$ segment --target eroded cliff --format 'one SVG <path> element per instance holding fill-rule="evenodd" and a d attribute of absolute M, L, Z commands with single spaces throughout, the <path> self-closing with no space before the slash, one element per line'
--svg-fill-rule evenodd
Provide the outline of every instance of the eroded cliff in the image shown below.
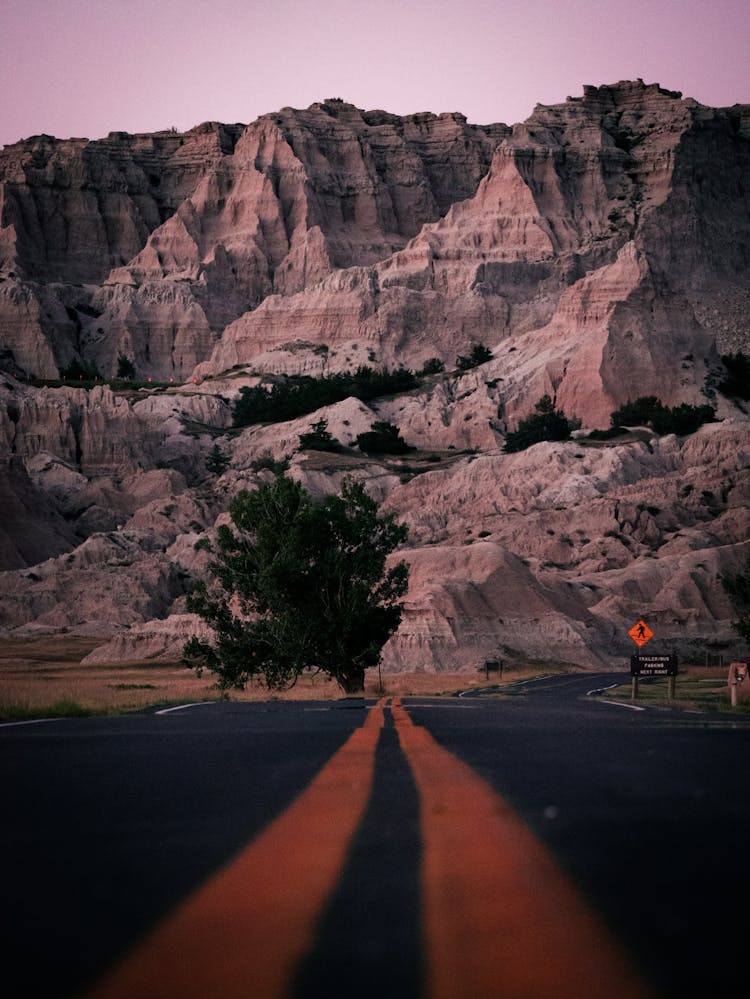
<path fill-rule="evenodd" d="M 0 561 L 0 629 L 68 629 L 114 637 L 99 656 L 174 655 L 195 621 L 185 614 L 185 594 L 207 570 L 208 557 L 195 543 L 226 518 L 229 498 L 284 468 L 317 495 L 339 488 L 346 474 L 361 478 L 384 508 L 408 524 L 411 582 L 402 626 L 385 651 L 388 669 L 468 669 L 507 653 L 593 666 L 628 654 L 627 627 L 642 614 L 684 655 L 733 647 L 732 608 L 720 584 L 721 573 L 744 565 L 750 537 L 750 450 L 746 404 L 716 391 L 723 372 L 719 354 L 750 346 L 750 137 L 747 108 L 713 109 L 636 80 L 594 88 L 515 125 L 470 126 L 460 114 L 396 116 L 330 99 L 303 111 L 284 109 L 247 125 L 204 124 L 184 134 L 112 135 L 97 142 L 34 137 L 0 152 L 0 371 Z M 352 398 L 288 422 L 232 429 L 232 411 L 241 388 L 275 376 L 353 371 L 360 365 L 418 368 L 437 357 L 445 365 L 407 391 L 365 403 Z M 623 402 L 644 395 L 656 395 L 667 405 L 712 403 L 717 420 L 685 438 L 638 428 L 608 442 L 589 437 Z M 578 439 L 506 455 L 504 437 L 545 393 L 583 425 Z M 124 356 L 143 385 L 51 388 L 42 384 L 76 361 L 110 379 Z M 366 456 L 354 443 L 377 419 L 396 423 L 413 450 L 403 458 Z M 322 418 L 345 449 L 335 454 L 299 451 L 299 436 Z M 455 361 L 481 343 L 492 356 L 471 370 L 458 370 Z M 227 468 L 211 466 L 217 447 Z"/>

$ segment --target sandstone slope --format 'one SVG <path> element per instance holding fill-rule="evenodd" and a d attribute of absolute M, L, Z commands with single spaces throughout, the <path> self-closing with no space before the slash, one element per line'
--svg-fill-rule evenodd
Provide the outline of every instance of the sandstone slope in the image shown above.
<path fill-rule="evenodd" d="M 362 480 L 386 510 L 408 524 L 411 580 L 402 627 L 385 649 L 385 669 L 476 669 L 487 659 L 523 656 L 590 667 L 625 660 L 628 626 L 645 615 L 661 642 L 688 657 L 738 648 L 719 574 L 743 566 L 750 543 L 750 450 L 746 404 L 718 393 L 723 352 L 750 347 L 747 324 L 750 295 L 750 131 L 747 108 L 712 109 L 640 80 L 592 89 L 514 126 L 473 126 L 459 114 L 395 116 L 330 100 L 300 112 L 288 108 L 246 125 L 205 124 L 184 134 L 114 135 L 98 142 L 35 137 L 0 152 L 0 371 L 0 630 L 70 629 L 114 638 L 98 657 L 174 656 L 196 621 L 185 615 L 185 594 L 207 570 L 208 555 L 195 544 L 226 518 L 229 498 L 285 469 L 317 496 L 338 489 L 347 474 Z M 364 402 L 351 398 L 290 422 L 232 429 L 232 409 L 242 387 L 290 374 L 351 371 L 359 365 L 419 367 L 436 357 L 446 365 L 408 392 Z M 609 442 L 588 437 L 622 402 L 653 394 L 667 404 L 712 402 L 718 420 L 684 439 L 637 429 Z M 545 393 L 584 425 L 576 440 L 504 454 L 505 436 Z M 52 377 L 75 360 L 111 376 L 123 354 L 141 375 L 168 383 L 120 390 L 29 384 L 28 375 Z M 377 419 L 395 422 L 414 450 L 402 458 L 364 456 L 353 444 Z M 337 454 L 299 451 L 299 436 L 321 418 L 345 448 Z M 490 348 L 492 359 L 466 372 L 455 370 L 456 357 L 480 343 Z M 228 467 L 211 467 L 216 448 Z"/>

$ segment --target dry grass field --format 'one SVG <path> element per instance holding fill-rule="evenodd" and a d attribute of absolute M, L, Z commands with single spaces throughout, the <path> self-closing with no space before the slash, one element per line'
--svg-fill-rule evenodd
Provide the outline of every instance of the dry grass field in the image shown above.
<path fill-rule="evenodd" d="M 59 716 L 117 713 L 190 702 L 222 699 L 228 696 L 217 689 L 212 674 L 199 677 L 178 662 L 139 661 L 87 666 L 80 661 L 103 641 L 67 635 L 46 635 L 32 638 L 4 638 L 0 647 L 0 721 Z M 366 678 L 366 695 L 445 696 L 463 689 L 498 685 L 499 674 L 469 673 L 382 673 L 371 669 Z M 666 681 L 641 682 L 639 701 L 706 711 L 728 709 L 725 670 L 688 666 L 678 679 L 675 702 L 666 701 Z M 234 701 L 339 699 L 344 696 L 338 685 L 318 674 L 304 677 L 290 690 L 272 693 L 259 683 L 249 684 L 245 691 L 232 691 L 227 695 Z M 508 683 L 552 671 L 547 663 L 518 662 L 505 670 L 501 681 Z M 630 678 L 624 673 L 622 685 L 608 695 L 626 700 L 630 695 Z"/>
<path fill-rule="evenodd" d="M 213 676 L 207 673 L 199 677 L 178 662 L 138 661 L 101 665 L 85 665 L 80 661 L 103 641 L 66 635 L 46 635 L 32 638 L 4 638 L 0 646 L 0 721 L 60 715 L 119 713 L 163 705 L 219 699 L 226 695 L 216 688 Z M 366 694 L 439 695 L 487 683 L 484 674 L 385 674 L 379 679 L 377 670 L 371 670 L 366 677 Z M 304 677 L 290 690 L 272 693 L 258 683 L 248 685 L 245 691 L 230 691 L 229 698 L 237 701 L 331 699 L 344 697 L 337 684 L 320 675 Z M 521 674 L 508 672 L 508 679 Z"/>

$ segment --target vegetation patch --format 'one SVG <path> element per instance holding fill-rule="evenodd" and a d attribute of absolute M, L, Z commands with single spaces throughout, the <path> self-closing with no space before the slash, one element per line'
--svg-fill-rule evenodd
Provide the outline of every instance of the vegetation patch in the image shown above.
<path fill-rule="evenodd" d="M 507 432 L 504 450 L 509 453 L 519 452 L 543 441 L 562 441 L 570 439 L 572 431 L 580 428 L 581 422 L 577 419 L 568 419 L 561 410 L 556 410 L 550 395 L 544 395 L 535 406 L 535 413 L 519 423 L 517 430 Z"/>
<path fill-rule="evenodd" d="M 85 708 L 76 701 L 64 699 L 50 704 L 44 707 L 43 711 L 25 702 L 0 702 L 0 721 L 4 722 L 25 721 L 30 721 L 42 718 L 62 718 L 89 717 L 96 713 L 93 709 Z"/>
<path fill-rule="evenodd" d="M 659 435 L 670 434 L 685 436 L 693 433 L 706 423 L 711 422 L 715 419 L 715 410 L 709 404 L 696 406 L 684 403 L 672 408 L 665 406 L 656 396 L 646 396 L 628 402 L 611 414 L 612 427 L 648 425 Z"/>
<path fill-rule="evenodd" d="M 737 399 L 750 400 L 750 358 L 741 351 L 721 356 L 726 373 L 717 386 L 719 391 L 726 396 Z"/>
<path fill-rule="evenodd" d="M 354 373 L 339 373 L 317 378 L 310 376 L 289 376 L 271 386 L 243 387 L 235 405 L 233 418 L 235 427 L 242 427 L 265 422 L 283 422 L 303 416 L 351 397 L 366 401 L 382 396 L 408 391 L 418 386 L 419 380 L 413 372 L 404 368 L 375 370 L 366 366 L 359 366 Z"/>
<path fill-rule="evenodd" d="M 376 421 L 371 427 L 370 431 L 357 435 L 356 442 L 358 447 L 363 451 L 369 454 L 404 454 L 414 449 L 402 438 L 398 427 L 386 421 Z"/>
<path fill-rule="evenodd" d="M 675 679 L 675 691 L 673 699 L 668 697 L 668 677 L 640 677 L 638 687 L 638 698 L 631 703 L 643 703 L 655 707 L 663 707 L 689 711 L 712 712 L 726 711 L 750 713 L 750 703 L 738 705 L 732 709 L 728 691 L 726 670 L 686 666 Z M 632 690 L 630 678 L 613 690 L 607 690 L 607 698 L 630 701 Z"/>
<path fill-rule="evenodd" d="M 315 669 L 336 681 L 346 693 L 364 690 L 365 669 L 379 665 L 383 646 L 399 625 L 409 571 L 405 561 L 386 567 L 387 557 L 406 539 L 407 529 L 388 515 L 379 518 L 377 506 L 360 483 L 345 479 L 341 493 L 316 501 L 296 481 L 282 476 L 253 492 L 240 491 L 229 506 L 233 525 L 220 524 L 216 537 L 216 560 L 209 566 L 215 581 L 209 585 L 200 582 L 188 602 L 188 609 L 201 615 L 215 635 L 209 642 L 193 638 L 185 646 L 184 661 L 200 675 L 205 668 L 216 675 L 221 689 L 243 689 L 252 677 L 260 678 L 270 690 L 293 686 L 306 669 Z"/>

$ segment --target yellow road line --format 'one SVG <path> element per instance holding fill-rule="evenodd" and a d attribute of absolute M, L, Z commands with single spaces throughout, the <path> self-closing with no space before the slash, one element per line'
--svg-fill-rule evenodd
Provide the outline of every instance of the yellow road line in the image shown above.
<path fill-rule="evenodd" d="M 355 731 L 296 800 L 231 862 L 154 931 L 150 938 L 92 992 L 92 999 L 207 999 L 215 995 L 227 999 L 280 999 L 288 995 L 300 960 L 310 951 L 319 917 L 340 876 L 351 843 L 371 794 L 376 746 L 384 720 L 382 703 L 369 711 L 364 725 Z"/>
<path fill-rule="evenodd" d="M 400 743 L 412 770 L 419 793 L 423 844 L 422 899 L 428 982 L 424 995 L 429 999 L 631 999 L 644 999 L 652 994 L 634 972 L 602 926 L 544 848 L 498 794 L 468 766 L 438 744 L 426 729 L 415 725 L 396 697 L 392 709 Z"/>

